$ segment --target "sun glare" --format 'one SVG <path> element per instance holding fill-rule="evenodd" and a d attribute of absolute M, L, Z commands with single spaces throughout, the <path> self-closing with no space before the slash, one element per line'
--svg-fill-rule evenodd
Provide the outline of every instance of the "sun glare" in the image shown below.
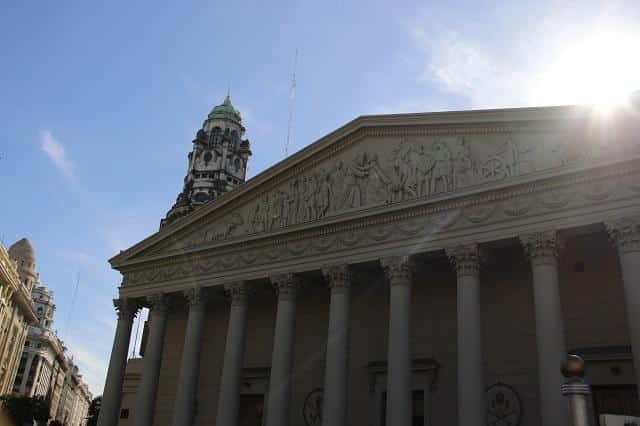
<path fill-rule="evenodd" d="M 577 103 L 593 104 L 604 110 L 625 102 L 634 91 L 640 89 L 640 56 L 637 52 L 640 41 L 640 32 L 606 31 L 595 31 L 592 35 L 578 40 L 559 49 L 555 59 L 543 73 L 536 85 L 538 89 L 534 95 L 540 103 L 549 104 Z"/>

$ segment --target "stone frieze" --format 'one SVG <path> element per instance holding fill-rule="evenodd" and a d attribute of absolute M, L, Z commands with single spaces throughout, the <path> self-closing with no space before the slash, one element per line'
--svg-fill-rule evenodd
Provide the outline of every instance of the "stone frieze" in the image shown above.
<path fill-rule="evenodd" d="M 214 248 L 152 262 L 124 271 L 124 286 L 150 285 L 188 278 L 240 272 L 249 267 L 268 268 L 272 265 L 293 260 L 300 261 L 333 253 L 342 253 L 343 258 L 349 258 L 349 253 L 385 244 L 397 244 L 414 245 L 425 241 L 442 239 L 449 235 L 483 227 L 506 226 L 513 222 L 543 217 L 547 215 L 580 210 L 615 202 L 637 199 L 637 189 L 634 185 L 640 178 L 640 169 L 636 161 L 525 184 L 433 204 L 419 205 L 406 210 L 380 214 L 372 218 L 314 227 L 308 227 L 285 237 L 271 238 L 229 245 L 223 250 Z"/>
<path fill-rule="evenodd" d="M 639 154 L 638 144 L 631 139 L 617 140 L 615 146 L 606 146 L 603 142 L 593 136 L 568 132 L 501 132 L 453 135 L 418 136 L 397 138 L 369 137 L 332 157 L 265 191 L 220 217 L 212 217 L 210 221 L 173 245 L 172 250 L 192 249 L 251 235 L 259 235 L 299 225 L 318 222 L 347 213 L 406 202 L 431 198 L 469 188 L 477 188 L 527 175 L 579 166 L 589 167 L 593 163 Z M 532 206 L 521 200 L 503 207 L 506 214 L 514 217 L 524 215 Z M 471 221 L 483 221 L 493 207 L 478 207 L 466 212 Z M 566 194 L 553 193 L 540 201 L 552 207 L 564 202 Z M 612 189 L 603 187 L 591 189 L 588 195 L 595 200 L 605 197 Z M 441 220 L 443 226 L 447 226 L 450 219 L 446 214 Z M 345 236 L 345 244 L 349 244 L 349 237 Z M 292 250 L 302 250 L 297 245 Z"/>

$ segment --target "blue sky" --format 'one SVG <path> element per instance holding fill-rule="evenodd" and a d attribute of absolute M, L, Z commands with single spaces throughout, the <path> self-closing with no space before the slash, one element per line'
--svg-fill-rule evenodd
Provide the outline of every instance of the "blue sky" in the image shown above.
<path fill-rule="evenodd" d="M 601 101 L 640 88 L 640 2 L 635 1 L 512 1 L 501 3 L 480 0 L 456 2 L 349 0 L 245 2 L 241 1 L 162 2 L 8 1 L 0 1 L 0 180 L 1 184 L 0 235 L 6 246 L 26 235 L 35 246 L 41 281 L 56 292 L 56 328 L 69 347 L 94 393 L 101 393 L 115 324 L 111 299 L 115 296 L 120 274 L 110 269 L 106 259 L 152 233 L 180 190 L 191 142 L 207 113 L 230 91 L 233 102 L 243 115 L 253 152 L 250 167 L 251 176 L 282 159 L 287 130 L 289 88 L 295 52 L 299 51 L 290 154 L 361 114 L 539 105 Z M 78 273 L 81 279 L 76 301 L 71 303 Z"/>

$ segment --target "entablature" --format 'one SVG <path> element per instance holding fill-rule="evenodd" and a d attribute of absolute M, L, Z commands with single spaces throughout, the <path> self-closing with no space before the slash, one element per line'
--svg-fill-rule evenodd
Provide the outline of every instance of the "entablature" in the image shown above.
<path fill-rule="evenodd" d="M 293 270 L 334 261 L 369 261 L 382 253 L 437 249 L 464 240 L 479 241 L 517 236 L 519 230 L 545 223 L 567 226 L 597 222 L 605 216 L 636 208 L 640 181 L 640 124 L 635 120 L 604 122 L 592 119 L 584 109 L 573 107 L 405 115 L 360 118 L 285 160 L 228 194 L 179 220 L 110 261 L 124 276 L 121 294 L 143 294 L 151 289 L 167 289 L 189 285 L 218 285 L 231 280 L 263 277 L 274 271 Z"/>

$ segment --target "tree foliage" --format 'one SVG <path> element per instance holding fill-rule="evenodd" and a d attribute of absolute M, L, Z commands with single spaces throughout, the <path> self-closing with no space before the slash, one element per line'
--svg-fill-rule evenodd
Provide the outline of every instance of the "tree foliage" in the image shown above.
<path fill-rule="evenodd" d="M 98 421 L 98 416 L 99 416 L 102 399 L 102 396 L 98 396 L 93 399 L 88 409 L 87 426 L 96 426 Z"/>
<path fill-rule="evenodd" d="M 21 426 L 26 423 L 32 424 L 34 420 L 39 424 L 46 424 L 49 416 L 50 406 L 48 400 L 43 397 L 35 397 L 31 398 L 17 393 L 12 393 L 0 397 L 0 399 L 6 411 L 16 424 Z"/>

